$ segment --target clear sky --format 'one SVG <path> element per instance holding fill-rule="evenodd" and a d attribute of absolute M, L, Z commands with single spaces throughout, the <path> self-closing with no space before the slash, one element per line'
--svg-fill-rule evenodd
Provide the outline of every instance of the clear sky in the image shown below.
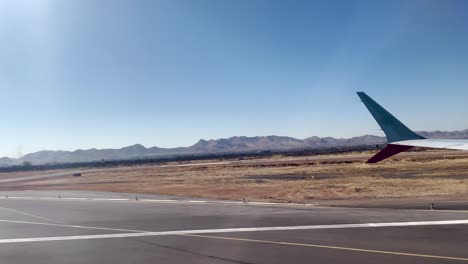
<path fill-rule="evenodd" d="M 201 138 L 208 139 L 243 135 L 250 136 L 280 135 L 304 138 L 311 136 L 351 137 L 366 134 L 382 135 L 373 119 L 355 95 L 355 91 L 365 91 L 414 130 L 459 130 L 468 128 L 468 1 L 432 0 L 374 1 L 199 0 L 97 1 L 0 0 L 0 141 L 0 156 L 16 156 L 39 150 L 70 150 L 90 148 L 117 148 L 137 143 L 147 146 L 171 147 L 192 145 Z"/>

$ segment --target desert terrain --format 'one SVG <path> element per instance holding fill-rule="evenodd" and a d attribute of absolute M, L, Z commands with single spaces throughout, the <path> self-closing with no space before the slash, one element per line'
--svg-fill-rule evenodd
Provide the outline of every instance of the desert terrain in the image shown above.
<path fill-rule="evenodd" d="M 34 171 L 10 173 L 0 173 L 0 191 L 19 190 L 71 190 L 104 191 L 170 195 L 237 200 L 306 203 L 330 201 L 347 201 L 384 199 L 403 199 L 407 198 L 432 200 L 449 199 L 462 199 L 468 196 L 468 152 L 452 151 L 428 151 L 404 153 L 386 161 L 376 164 L 368 164 L 364 162 L 376 152 L 370 151 L 339 154 L 295 157 L 278 155 L 267 158 L 253 158 L 222 160 L 210 160 L 187 162 L 177 162 L 136 166 L 125 166 L 106 168 L 87 168 L 68 170 Z M 71 176 L 78 171 L 82 173 L 81 177 Z"/>

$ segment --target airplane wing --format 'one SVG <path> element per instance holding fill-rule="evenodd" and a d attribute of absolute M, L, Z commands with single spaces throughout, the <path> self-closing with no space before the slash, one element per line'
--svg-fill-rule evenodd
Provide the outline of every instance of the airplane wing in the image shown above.
<path fill-rule="evenodd" d="M 357 94 L 384 132 L 387 138 L 387 146 L 366 162 L 369 163 L 375 163 L 397 154 L 415 147 L 439 148 L 461 150 L 468 150 L 468 140 L 464 139 L 427 139 L 417 134 L 411 130 L 402 123 L 385 109 L 363 92 L 357 92 Z"/>
<path fill-rule="evenodd" d="M 423 139 L 419 140 L 409 140 L 394 142 L 390 144 L 405 146 L 419 147 L 436 148 L 450 149 L 459 150 L 468 150 L 468 140 L 464 139 Z"/>

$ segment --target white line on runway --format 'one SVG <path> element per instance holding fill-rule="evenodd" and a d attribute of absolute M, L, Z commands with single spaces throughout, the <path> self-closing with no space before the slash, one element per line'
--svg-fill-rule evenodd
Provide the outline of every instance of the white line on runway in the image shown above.
<path fill-rule="evenodd" d="M 464 261 L 468 261 L 468 258 L 446 256 L 426 254 L 422 254 L 406 252 L 389 251 L 361 248 L 346 247 L 329 245 L 317 244 L 310 244 L 290 242 L 277 241 L 263 240 L 242 238 L 228 237 L 217 236 L 203 235 L 186 234 L 182 236 L 190 237 L 201 238 L 215 239 L 229 241 L 237 241 L 253 243 L 258 243 L 278 245 L 293 246 L 305 247 L 327 249 L 339 250 L 359 252 L 364 253 L 371 253 L 380 254 L 402 256 L 435 259 L 451 260 Z"/>
<path fill-rule="evenodd" d="M 127 232 L 140 232 L 140 233 L 144 232 L 148 232 L 150 231 L 138 230 L 128 229 L 108 228 L 102 227 L 84 226 L 76 225 L 56 224 L 52 223 L 32 222 L 25 221 L 7 220 L 0 220 L 0 222 L 10 223 L 19 224 L 41 225 L 46 226 L 54 226 L 58 227 L 75 228 L 83 229 L 100 230 L 114 231 Z"/>
<path fill-rule="evenodd" d="M 119 198 L 90 198 L 91 200 L 98 201 L 129 201 L 129 199 Z"/>
<path fill-rule="evenodd" d="M 234 228 L 218 229 L 187 230 L 171 231 L 146 232 L 134 233 L 103 234 L 99 235 L 85 235 L 71 236 L 49 237 L 25 238 L 0 239 L 0 244 L 7 243 L 41 242 L 50 241 L 59 241 L 80 240 L 97 239 L 116 238 L 139 237 L 155 236 L 176 235 L 202 234 L 221 233 L 253 232 L 268 231 L 281 231 L 304 230 L 335 229 L 358 228 L 396 227 L 421 226 L 452 225 L 468 224 L 468 220 L 449 220 L 447 221 L 432 221 L 410 222 L 371 223 L 347 224 L 323 225 L 293 226 L 267 227 Z"/>
<path fill-rule="evenodd" d="M 51 221 L 52 220 L 41 216 L 36 215 L 21 211 L 8 208 L 4 207 L 0 207 L 1 210 L 4 210 L 13 212 L 24 215 L 39 219 L 47 221 Z"/>
<path fill-rule="evenodd" d="M 0 199 L 4 199 L 6 200 L 10 199 L 31 200 L 52 200 L 75 201 L 103 201 L 126 202 L 137 202 L 160 203 L 168 203 L 191 204 L 217 204 L 240 205 L 271 205 L 294 206 L 316 206 L 316 204 L 309 204 L 287 203 L 263 202 L 257 202 L 229 201 L 221 201 L 199 200 L 187 200 L 165 199 L 146 199 L 144 198 L 136 200 L 135 198 L 131 198 L 127 199 L 123 198 L 97 198 L 75 197 L 64 197 L 60 198 L 56 197 L 41 197 L 37 198 L 29 197 L 0 197 Z"/>

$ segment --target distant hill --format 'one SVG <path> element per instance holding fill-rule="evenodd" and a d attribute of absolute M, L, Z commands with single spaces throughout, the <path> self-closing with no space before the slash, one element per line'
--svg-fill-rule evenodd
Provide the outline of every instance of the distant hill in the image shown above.
<path fill-rule="evenodd" d="M 460 131 L 453 131 L 449 132 L 443 131 L 423 132 L 425 131 L 417 132 L 417 133 L 427 138 L 437 138 L 442 139 L 446 138 L 455 139 L 468 139 L 468 129 Z"/>
<path fill-rule="evenodd" d="M 161 148 L 155 147 L 147 148 L 139 144 L 117 149 L 95 149 L 68 151 L 41 151 L 25 155 L 19 159 L 4 158 L 0 158 L 0 167 L 15 165 L 21 164 L 25 162 L 30 162 L 35 165 L 45 164 L 64 163 L 88 162 L 104 160 L 119 160 L 132 159 L 151 158 L 180 155 L 230 153 L 273 150 L 317 149 L 321 148 L 344 147 L 379 144 L 385 143 L 385 137 L 369 135 L 365 135 L 346 139 L 329 137 L 311 137 L 304 139 L 298 139 L 290 137 L 280 136 L 270 136 L 248 137 L 243 136 L 211 140 L 201 140 L 189 147 L 169 148 Z M 444 132 L 440 131 L 428 132 L 423 131 L 418 133 L 423 136 L 430 138 L 451 138 L 468 139 L 468 129 L 461 131 Z"/>

